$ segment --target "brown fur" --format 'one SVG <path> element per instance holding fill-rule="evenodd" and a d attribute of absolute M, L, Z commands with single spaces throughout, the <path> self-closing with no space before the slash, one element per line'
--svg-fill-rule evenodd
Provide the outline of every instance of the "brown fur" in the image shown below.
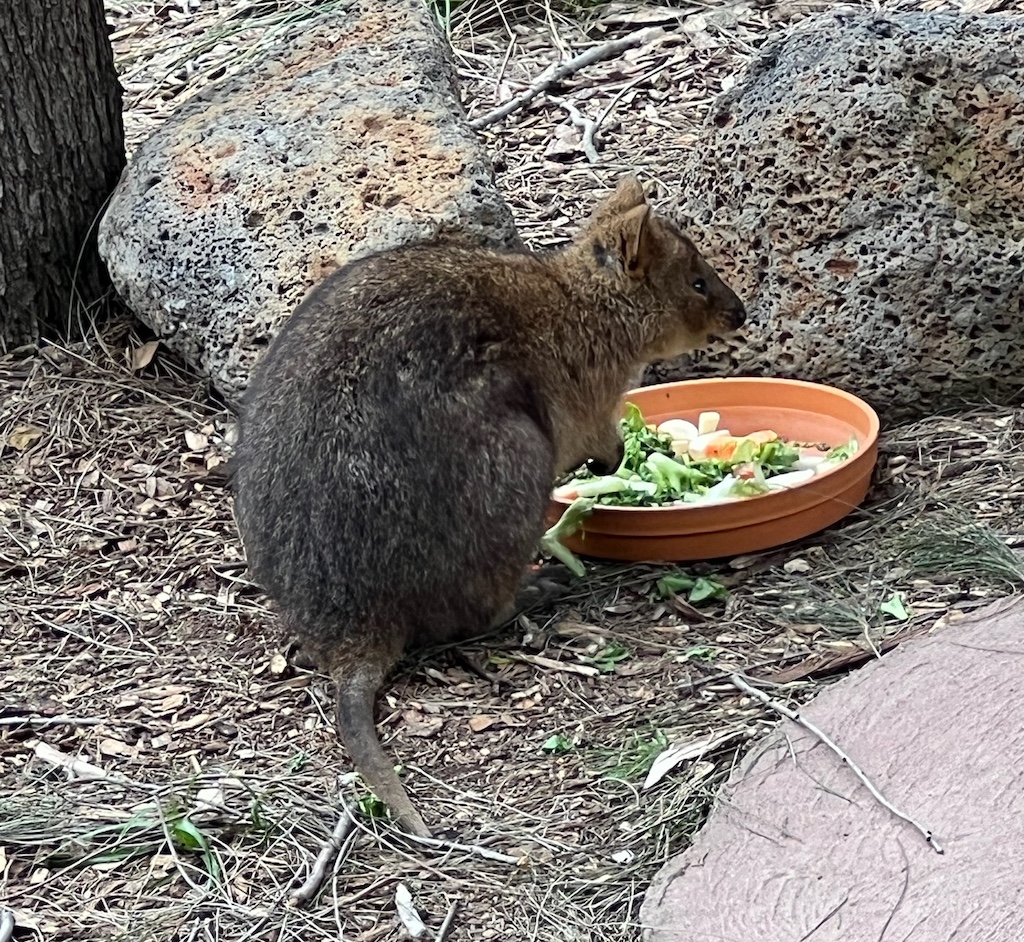
<path fill-rule="evenodd" d="M 622 394 L 646 363 L 701 346 L 708 332 L 731 330 L 743 324 L 744 308 L 684 236 L 652 211 L 636 178 L 627 177 L 566 249 L 544 255 L 450 246 L 412 246 L 356 260 L 325 280 L 294 313 L 257 367 L 247 393 L 233 478 L 237 516 L 252 574 L 277 601 L 292 627 L 336 683 L 338 729 L 356 767 L 404 828 L 428 834 L 376 736 L 373 717 L 375 694 L 408 647 L 471 636 L 508 615 L 543 528 L 544 509 L 555 476 L 591 459 L 613 468 L 622 456 L 618 420 Z"/>

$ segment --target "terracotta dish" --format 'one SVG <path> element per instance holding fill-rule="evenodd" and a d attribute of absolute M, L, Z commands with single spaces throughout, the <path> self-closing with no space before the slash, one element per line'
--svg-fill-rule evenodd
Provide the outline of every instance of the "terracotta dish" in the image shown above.
<path fill-rule="evenodd" d="M 829 386 L 791 380 L 764 378 L 730 378 L 687 381 L 649 386 L 631 391 L 626 398 L 638 406 L 649 424 L 680 416 L 695 422 L 700 411 L 719 411 L 720 427 L 737 436 L 768 428 L 789 440 L 826 443 L 834 447 L 856 438 L 860 447 L 856 454 L 830 471 L 790 489 L 740 501 L 703 506 L 637 507 L 596 506 L 580 530 L 564 544 L 576 554 L 625 561 L 689 561 L 731 556 L 772 548 L 817 532 L 843 518 L 864 500 L 876 461 L 879 420 L 873 409 L 859 398 Z M 547 524 L 556 522 L 571 501 L 552 497 Z"/>

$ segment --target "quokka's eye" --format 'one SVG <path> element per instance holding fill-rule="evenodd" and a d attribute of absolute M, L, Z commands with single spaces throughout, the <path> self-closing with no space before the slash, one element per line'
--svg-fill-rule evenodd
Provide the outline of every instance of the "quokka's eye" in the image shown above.
<path fill-rule="evenodd" d="M 705 280 L 698 277 L 692 284 L 693 289 L 699 294 L 703 296 L 707 296 L 707 288 Z"/>

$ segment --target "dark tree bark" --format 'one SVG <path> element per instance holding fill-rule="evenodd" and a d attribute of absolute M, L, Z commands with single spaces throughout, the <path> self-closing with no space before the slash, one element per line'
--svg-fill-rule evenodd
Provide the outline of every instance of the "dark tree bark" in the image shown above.
<path fill-rule="evenodd" d="M 95 223 L 125 164 L 121 88 L 115 71 L 102 0 L 0 0 L 0 349 L 36 341 L 41 335 L 63 336 L 69 333 L 69 310 L 77 304 L 93 305 L 107 289 L 106 273 L 96 252 Z"/>

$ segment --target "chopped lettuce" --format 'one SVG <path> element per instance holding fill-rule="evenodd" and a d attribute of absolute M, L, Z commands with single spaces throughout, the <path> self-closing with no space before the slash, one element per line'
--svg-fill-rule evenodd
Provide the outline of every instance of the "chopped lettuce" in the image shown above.
<path fill-rule="evenodd" d="M 627 402 L 626 405 L 625 415 L 621 421 L 627 432 L 636 434 L 647 431 L 646 422 L 639 408 L 633 402 Z"/>
<path fill-rule="evenodd" d="M 573 535 L 582 525 L 583 520 L 589 515 L 596 501 L 592 498 L 577 498 L 566 510 L 555 524 L 544 532 L 540 541 L 540 548 L 542 552 L 560 560 L 577 577 L 585 576 L 585 569 L 582 562 L 561 542 Z"/>
<path fill-rule="evenodd" d="M 855 438 L 851 438 L 846 444 L 835 447 L 828 452 L 825 457 L 825 461 L 831 463 L 837 463 L 848 460 L 851 457 L 859 450 L 859 444 Z"/>
<path fill-rule="evenodd" d="M 651 475 L 660 493 L 679 499 L 688 491 L 693 491 L 695 486 L 708 484 L 712 479 L 707 473 L 691 465 L 659 452 L 653 452 L 646 458 L 644 465 Z"/>
<path fill-rule="evenodd" d="M 791 469 L 800 456 L 799 451 L 779 439 L 762 445 L 753 460 L 768 472 L 780 473 Z"/>
<path fill-rule="evenodd" d="M 714 598 L 723 598 L 728 594 L 725 586 L 716 580 L 700 576 L 692 576 L 680 570 L 669 573 L 659 579 L 656 584 L 658 595 L 663 599 L 667 599 L 674 595 L 688 593 L 688 599 L 692 604 Z"/>
<path fill-rule="evenodd" d="M 563 492 L 564 496 L 571 499 L 597 497 L 605 496 L 624 491 L 635 491 L 647 496 L 654 496 L 657 492 L 657 485 L 651 482 L 612 475 L 599 477 L 594 477 L 565 485 L 557 490 Z"/>

